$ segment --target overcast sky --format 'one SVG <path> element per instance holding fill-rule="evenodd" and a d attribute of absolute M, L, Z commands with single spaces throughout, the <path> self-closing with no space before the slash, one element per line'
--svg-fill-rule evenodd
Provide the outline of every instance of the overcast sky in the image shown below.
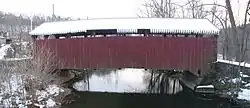
<path fill-rule="evenodd" d="M 52 14 L 52 4 L 55 4 L 55 11 L 56 15 L 72 17 L 76 18 L 80 17 L 81 18 L 85 18 L 88 16 L 89 18 L 104 17 L 136 17 L 139 12 L 138 10 L 144 2 L 146 0 L 0 0 L 0 11 L 10 12 L 15 13 L 20 13 L 29 15 L 33 14 L 50 15 Z M 238 8 L 242 9 L 241 10 L 241 16 L 244 11 L 243 8 L 245 7 L 246 3 L 247 0 L 231 0 L 233 5 L 233 7 L 235 10 L 235 14 L 238 13 Z M 186 0 L 172 0 L 178 3 L 184 3 L 182 2 Z M 202 1 L 206 3 L 213 2 L 213 0 L 204 0 Z M 218 1 L 222 4 L 223 4 L 225 0 L 216 0 Z M 237 3 L 237 1 L 240 1 L 240 4 Z"/>

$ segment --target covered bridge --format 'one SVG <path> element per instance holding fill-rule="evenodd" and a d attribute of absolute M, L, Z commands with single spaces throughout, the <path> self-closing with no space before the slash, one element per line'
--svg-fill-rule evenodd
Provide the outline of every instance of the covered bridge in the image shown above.
<path fill-rule="evenodd" d="M 211 63 L 216 62 L 217 50 L 217 38 L 219 31 L 213 24 L 206 19 L 184 19 L 162 18 L 108 18 L 104 19 L 94 19 L 70 21 L 52 22 L 45 23 L 39 26 L 32 31 L 30 33 L 34 40 L 35 45 L 39 48 L 45 46 L 57 56 L 57 59 L 64 63 L 63 69 L 78 69 L 89 68 L 93 69 L 104 68 L 136 68 L 178 70 L 187 70 L 195 74 L 197 74 L 200 70 L 201 74 L 208 72 L 211 67 Z"/>

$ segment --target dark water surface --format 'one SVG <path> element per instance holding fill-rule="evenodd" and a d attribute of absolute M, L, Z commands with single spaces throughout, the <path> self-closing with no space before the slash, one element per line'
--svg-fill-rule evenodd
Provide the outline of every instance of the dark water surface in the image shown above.
<path fill-rule="evenodd" d="M 138 69 L 124 69 L 114 72 L 107 73 L 104 75 L 92 75 L 89 79 L 89 85 L 90 85 L 88 90 L 85 88 L 88 88 L 84 82 L 85 81 L 81 81 L 75 84 L 75 87 L 78 91 L 74 93 L 76 97 L 75 102 L 65 107 L 66 108 L 238 108 L 236 107 L 231 107 L 227 106 L 219 107 L 219 103 L 223 103 L 227 105 L 231 103 L 224 99 L 219 98 L 215 98 L 211 100 L 202 100 L 197 98 L 191 90 L 184 86 L 178 85 L 179 83 L 175 84 L 178 91 L 177 94 L 148 94 L 144 93 L 147 88 L 147 80 L 144 78 L 148 76 L 146 71 Z M 169 81 L 169 90 L 172 91 L 174 87 L 173 86 L 173 82 Z M 138 88 L 136 89 L 140 91 L 135 93 L 134 88 Z"/>
<path fill-rule="evenodd" d="M 216 108 L 216 102 L 214 99 L 213 101 L 205 100 L 204 101 L 196 99 L 191 93 L 183 91 L 175 95 L 170 95 L 150 94 L 130 93 L 117 93 L 97 92 L 81 92 L 77 93 L 79 97 L 76 100 L 73 104 L 66 106 L 66 108 Z"/>

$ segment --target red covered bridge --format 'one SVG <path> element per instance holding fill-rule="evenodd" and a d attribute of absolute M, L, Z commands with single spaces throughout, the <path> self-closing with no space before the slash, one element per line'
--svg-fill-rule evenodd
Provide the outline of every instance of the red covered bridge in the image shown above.
<path fill-rule="evenodd" d="M 36 45 L 40 48 L 43 46 L 50 49 L 57 56 L 59 60 L 65 64 L 64 69 L 77 69 L 90 68 L 94 69 L 103 68 L 131 68 L 164 69 L 187 70 L 195 74 L 199 71 L 202 73 L 208 72 L 211 67 L 211 64 L 216 61 L 217 51 L 217 37 L 219 30 L 206 19 L 182 19 L 160 18 L 120 18 L 114 19 L 96 19 L 72 21 L 52 22 L 42 24 L 29 33 L 34 39 Z"/>

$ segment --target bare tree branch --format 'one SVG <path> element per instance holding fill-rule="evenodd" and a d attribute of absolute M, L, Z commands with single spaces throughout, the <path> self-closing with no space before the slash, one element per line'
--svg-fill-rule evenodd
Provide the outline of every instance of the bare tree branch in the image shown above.
<path fill-rule="evenodd" d="M 145 10 L 143 13 L 144 14 L 148 17 L 153 17 L 168 18 L 172 18 L 176 16 L 176 12 L 177 8 L 176 7 L 172 1 L 173 0 L 148 0 L 150 1 L 145 1 L 145 5 L 144 3 L 143 6 Z"/>
<path fill-rule="evenodd" d="M 228 13 L 229 13 L 229 17 L 231 24 L 232 29 L 233 27 L 233 35 L 236 37 L 237 37 L 237 32 L 236 28 L 237 30 L 235 21 L 234 16 L 231 5 L 230 0 L 225 0 Z M 237 40 L 238 43 L 238 38 L 234 38 Z"/>

